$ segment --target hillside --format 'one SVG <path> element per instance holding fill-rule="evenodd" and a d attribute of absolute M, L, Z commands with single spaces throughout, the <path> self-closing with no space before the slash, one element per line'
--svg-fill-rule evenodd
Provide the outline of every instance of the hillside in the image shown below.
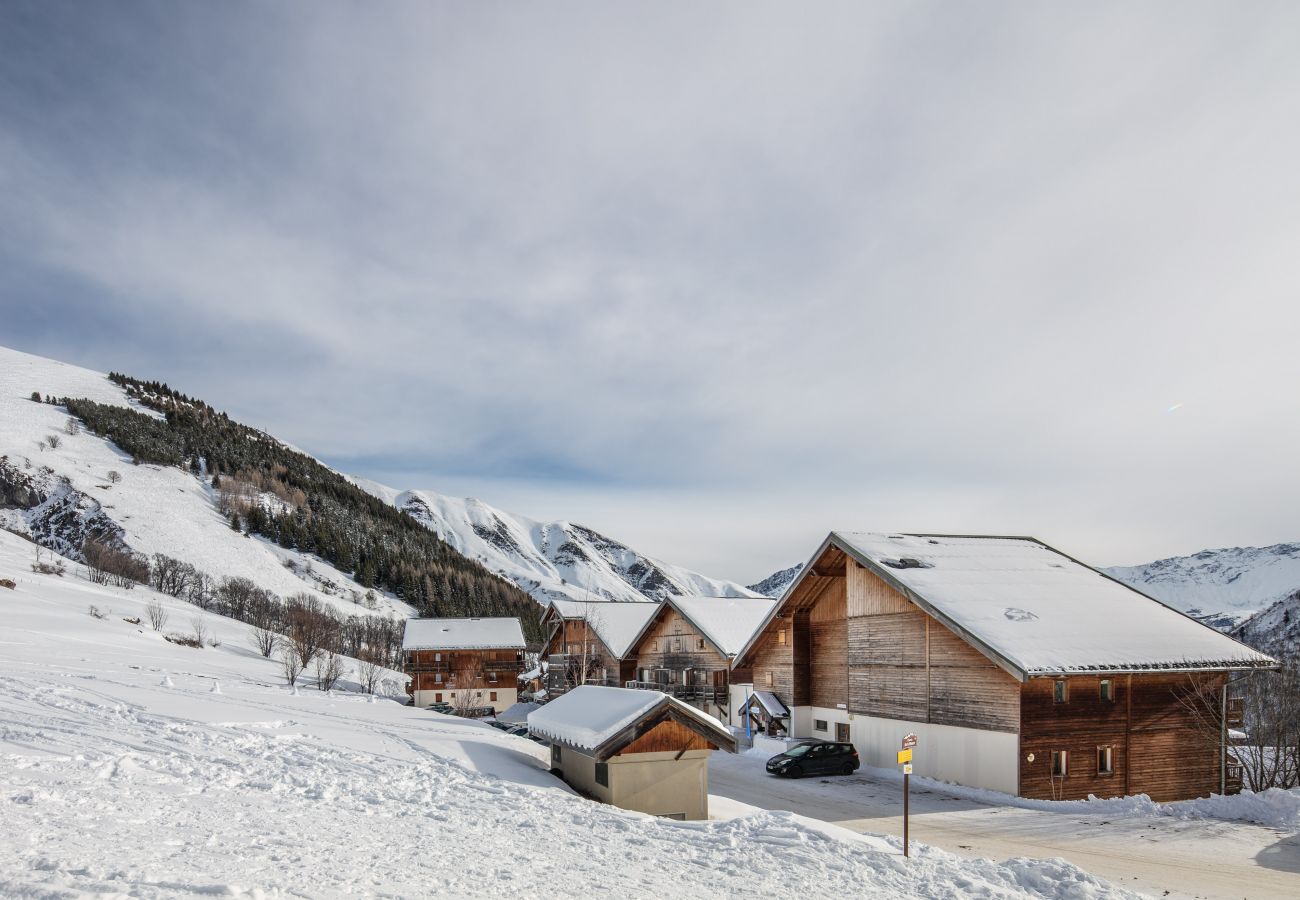
<path fill-rule="evenodd" d="M 416 519 L 461 553 L 511 581 L 541 602 L 556 598 L 626 601 L 658 600 L 668 596 L 750 597 L 755 593 L 734 582 L 710 578 L 693 571 L 642 555 L 628 546 L 581 525 L 564 521 L 540 521 L 505 512 L 477 499 L 454 498 L 423 490 L 400 492 L 356 478 L 356 482 Z"/>
<path fill-rule="evenodd" d="M 749 586 L 750 590 L 760 595 L 779 599 L 794 581 L 803 568 L 804 563 L 799 563 L 788 568 L 778 571 L 756 583 Z"/>
<path fill-rule="evenodd" d="M 614 809 L 579 798 L 546 771 L 546 748 L 477 723 L 357 695 L 349 675 L 333 693 L 285 688 L 274 663 L 246 650 L 245 625 L 213 615 L 206 622 L 218 647 L 190 648 L 168 642 L 145 623 L 147 602 L 160 602 L 184 628 L 193 607 L 144 587 L 128 591 L 30 571 L 31 544 L 0 531 L 0 577 L 17 583 L 0 591 L 5 624 L 0 672 L 0 794 L 6 811 L 0 824 L 0 895 L 17 898 L 96 896 L 166 897 L 391 896 L 488 897 L 785 896 L 792 881 L 809 897 L 947 897 L 962 894 L 1007 898 L 1090 898 L 1130 896 L 1060 860 L 971 861 L 920 845 L 905 865 L 893 840 L 858 835 L 785 813 L 759 811 L 708 823 L 679 823 Z"/>
<path fill-rule="evenodd" d="M 364 492 L 316 460 L 159 383 L 101 374 L 7 349 L 0 351 L 0 523 L 80 560 L 87 538 L 148 563 L 160 554 L 184 561 L 214 583 L 239 576 L 281 596 L 305 593 L 343 614 L 519 615 L 527 631 L 536 631 L 535 605 L 522 591 L 465 557 L 405 515 Z"/>

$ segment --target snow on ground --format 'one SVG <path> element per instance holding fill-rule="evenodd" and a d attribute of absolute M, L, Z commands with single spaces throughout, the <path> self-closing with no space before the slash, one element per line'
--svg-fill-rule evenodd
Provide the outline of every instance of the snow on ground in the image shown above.
<path fill-rule="evenodd" d="M 911 782 L 912 839 L 967 857 L 1059 857 L 1112 881 L 1151 895 L 1183 898 L 1300 897 L 1300 826 L 1288 812 L 1298 795 L 1293 791 L 1155 805 L 1143 799 L 1056 802 L 1027 800 L 913 776 Z M 901 773 L 865 767 L 850 777 L 783 779 L 768 775 L 763 766 L 770 753 L 752 750 L 738 755 L 713 755 L 708 769 L 712 796 L 768 809 L 788 810 L 858 832 L 901 836 Z"/>
<path fill-rule="evenodd" d="M 485 726 L 347 692 L 290 691 L 281 684 L 274 664 L 247 647 L 241 624 L 209 616 L 219 648 L 192 649 L 169 643 L 147 626 L 128 623 L 156 598 L 169 608 L 173 622 L 187 622 L 194 609 L 144 588 L 127 591 L 29 572 L 29 544 L 0 532 L 0 577 L 16 580 L 16 590 L 0 589 L 0 842 L 0 896 L 21 898 L 226 896 L 661 897 L 788 896 L 793 884 L 806 897 L 1032 897 L 1081 898 L 1131 896 L 1059 860 L 966 860 L 926 848 L 904 861 L 893 841 L 852 837 L 788 814 L 722 809 L 738 816 L 703 823 L 676 823 L 596 805 L 573 794 L 546 771 L 546 748 Z"/>
<path fill-rule="evenodd" d="M 132 465 L 130 457 L 109 442 L 86 431 L 68 435 L 63 429 L 70 417 L 61 407 L 30 401 L 32 391 L 64 397 L 80 397 L 148 412 L 128 399 L 125 392 L 102 374 L 0 347 L 0 456 L 7 456 L 10 463 L 35 473 L 47 466 L 55 477 L 66 477 L 71 487 L 99 503 L 106 514 L 125 531 L 125 540 L 132 549 L 149 557 L 159 552 L 188 562 L 214 577 L 241 576 L 283 596 L 306 591 L 346 615 L 366 611 L 351 599 L 353 590 L 359 598 L 367 591 L 324 561 L 233 530 L 216 508 L 214 491 L 207 482 L 179 468 L 150 465 Z M 404 618 L 414 613 L 410 607 L 391 596 L 376 592 L 377 611 Z M 22 518 L 17 511 L 0 511 L 0 522 L 16 526 Z M 48 435 L 58 435 L 60 446 L 54 450 L 40 445 Z M 121 481 L 115 485 L 108 480 L 108 471 L 120 472 Z"/>

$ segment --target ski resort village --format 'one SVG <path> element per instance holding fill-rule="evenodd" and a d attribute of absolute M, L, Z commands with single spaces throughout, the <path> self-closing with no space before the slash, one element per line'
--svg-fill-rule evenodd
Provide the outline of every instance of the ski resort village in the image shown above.
<path fill-rule="evenodd" d="M 168 388 L 4 350 L 0 354 L 2 638 L 0 896 L 788 896 L 952 897 L 1293 896 L 1300 881 L 1300 790 L 1296 790 L 1296 685 L 1291 646 L 1247 643 L 1249 617 L 1224 629 L 1032 537 L 833 531 L 762 591 L 680 570 L 576 525 L 535 523 L 481 505 L 425 495 L 420 501 L 355 481 Z M 1280 544 L 1266 561 L 1294 574 L 1300 549 Z"/>
<path fill-rule="evenodd" d="M 1300 900 L 1300 252 L 1300 2 L 670 2 L 370 0 L 0 0 L 0 900 L 423 900 Z"/>

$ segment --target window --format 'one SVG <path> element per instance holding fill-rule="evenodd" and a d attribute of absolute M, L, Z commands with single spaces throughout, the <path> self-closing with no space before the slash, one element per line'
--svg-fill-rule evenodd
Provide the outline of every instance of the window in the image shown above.
<path fill-rule="evenodd" d="M 1058 704 L 1068 703 L 1068 686 L 1066 680 L 1056 680 L 1054 684 L 1053 694 L 1054 702 Z"/>
<path fill-rule="evenodd" d="M 489 700 L 494 703 L 498 699 L 496 690 L 489 693 Z"/>
<path fill-rule="evenodd" d="M 557 769 L 561 767 L 562 763 L 562 753 L 560 745 L 556 744 L 552 744 L 551 749 L 551 764 L 552 768 Z"/>
<path fill-rule="evenodd" d="M 440 693 L 435 693 L 435 702 L 440 703 L 443 701 L 443 695 Z"/>
<path fill-rule="evenodd" d="M 435 662 L 441 662 L 442 660 L 442 655 L 439 651 L 439 653 L 435 653 Z"/>
<path fill-rule="evenodd" d="M 814 730 L 824 732 L 828 732 L 828 722 L 825 720 L 814 720 Z"/>
<path fill-rule="evenodd" d="M 650 645 L 650 652 L 658 652 L 658 640 L 653 640 Z"/>
<path fill-rule="evenodd" d="M 697 640 L 697 650 L 705 650 L 705 641 L 702 637 Z"/>
<path fill-rule="evenodd" d="M 773 686 L 774 682 L 773 674 L 770 670 L 769 672 L 767 672 L 765 677 L 766 681 L 766 686 Z"/>
<path fill-rule="evenodd" d="M 1061 750 L 1052 752 L 1051 756 L 1052 772 L 1052 777 L 1065 777 L 1068 773 L 1068 751 Z"/>
<path fill-rule="evenodd" d="M 438 672 L 434 674 L 435 683 L 439 684 L 443 684 L 443 673 Z"/>
<path fill-rule="evenodd" d="M 778 645 L 785 645 L 787 641 L 786 634 L 786 630 L 783 628 L 778 630 L 777 635 L 777 641 Z"/>
<path fill-rule="evenodd" d="M 678 638 L 673 638 L 671 646 L 673 652 L 681 652 L 682 648 L 682 641 Z"/>
<path fill-rule="evenodd" d="M 488 673 L 488 677 L 489 681 L 493 683 L 497 682 L 498 678 L 497 674 L 495 671 Z"/>
<path fill-rule="evenodd" d="M 1113 759 L 1113 748 L 1109 746 L 1097 748 L 1097 775 L 1110 775 L 1114 774 Z"/>
<path fill-rule="evenodd" d="M 609 787 L 608 768 L 608 763 L 604 762 L 599 762 L 595 764 L 595 779 L 598 784 L 605 787 Z"/>
<path fill-rule="evenodd" d="M 1106 702 L 1110 702 L 1114 699 L 1112 683 L 1109 679 L 1102 679 L 1099 685 L 1099 696 L 1101 701 Z"/>

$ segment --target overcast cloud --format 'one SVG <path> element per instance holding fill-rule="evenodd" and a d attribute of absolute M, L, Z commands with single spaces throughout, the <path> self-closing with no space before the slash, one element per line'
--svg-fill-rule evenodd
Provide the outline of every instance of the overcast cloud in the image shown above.
<path fill-rule="evenodd" d="M 830 529 L 1033 533 L 1097 564 L 1131 563 L 1207 547 L 1300 539 L 1300 310 L 1300 8 L 1293 3 L 1045 4 L 367 4 L 9 3 L 0 12 L 0 343 L 81 364 L 164 379 L 345 469 L 396 486 L 478 496 L 511 512 L 582 521 L 655 556 L 747 582 L 804 557 Z"/>

